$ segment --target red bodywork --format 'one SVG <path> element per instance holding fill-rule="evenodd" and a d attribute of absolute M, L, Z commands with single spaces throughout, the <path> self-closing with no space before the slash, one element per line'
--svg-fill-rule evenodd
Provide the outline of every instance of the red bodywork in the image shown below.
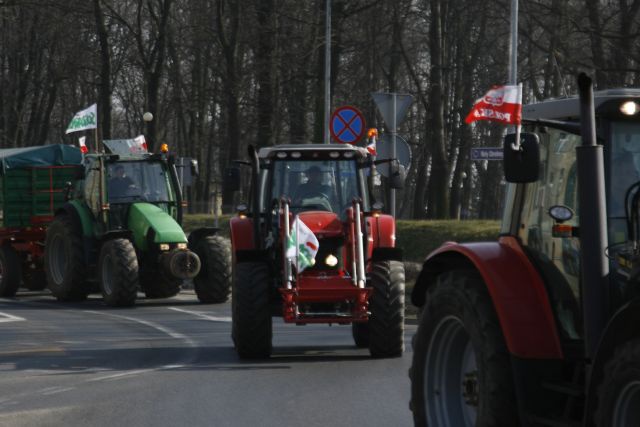
<path fill-rule="evenodd" d="M 446 243 L 429 255 L 425 262 L 425 269 L 429 268 L 430 264 L 437 265 L 437 260 L 447 255 L 461 255 L 470 261 L 481 275 L 486 285 L 498 316 L 507 346 L 511 354 L 518 357 L 532 359 L 563 359 L 563 354 L 552 310 L 545 287 L 540 275 L 523 251 L 518 241 L 512 236 L 503 236 L 496 242 L 459 244 L 452 242 Z M 415 286 L 422 286 L 426 283 L 420 283 Z"/>
<path fill-rule="evenodd" d="M 332 238 L 344 238 L 341 250 L 342 268 L 320 270 L 311 268 L 294 275 L 293 285 L 289 290 L 284 285 L 279 288 L 283 304 L 283 318 L 285 322 L 301 324 L 312 323 L 335 323 L 346 324 L 354 322 L 366 322 L 369 318 L 369 298 L 373 291 L 370 287 L 359 288 L 354 280 L 353 267 L 356 258 L 354 209 L 348 208 L 343 222 L 336 213 L 321 211 L 309 211 L 299 213 L 299 217 L 313 232 L 320 242 L 321 249 L 323 239 Z M 366 270 L 370 271 L 372 254 L 375 247 L 395 247 L 395 221 L 391 216 L 375 214 L 370 216 L 361 214 L 362 232 L 366 241 L 364 254 Z M 253 225 L 251 218 L 240 216 L 231 219 L 230 227 L 233 251 L 254 250 Z M 349 312 L 319 314 L 315 313 L 311 315 L 303 310 L 306 305 L 317 303 L 342 305 L 350 308 Z M 284 242 L 283 229 L 283 216 L 280 215 L 280 242 Z M 290 214 L 290 224 L 295 217 Z M 284 271 L 284 261 L 280 270 Z M 316 262 L 324 262 L 318 258 Z"/>

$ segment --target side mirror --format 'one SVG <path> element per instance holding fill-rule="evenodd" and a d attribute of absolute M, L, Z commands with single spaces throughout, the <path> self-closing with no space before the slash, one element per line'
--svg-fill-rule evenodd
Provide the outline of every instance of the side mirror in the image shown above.
<path fill-rule="evenodd" d="M 406 172 L 403 165 L 399 164 L 398 160 L 393 160 L 390 164 L 390 169 L 389 184 L 391 188 L 396 189 L 403 189 L 406 178 Z"/>
<path fill-rule="evenodd" d="M 190 163 L 191 175 L 195 177 L 199 177 L 199 168 L 198 161 L 194 159 L 191 159 Z"/>
<path fill-rule="evenodd" d="M 225 168 L 223 180 L 223 185 L 224 189 L 234 192 L 239 191 L 241 187 L 241 177 L 240 168 L 236 166 Z"/>
<path fill-rule="evenodd" d="M 532 133 L 520 133 L 520 150 L 515 150 L 511 147 L 516 143 L 516 134 L 509 134 L 505 136 L 503 148 L 504 158 L 503 156 L 505 178 L 507 182 L 516 183 L 529 183 L 536 182 L 539 177 L 540 154 L 539 151 L 539 139 L 537 135 Z"/>

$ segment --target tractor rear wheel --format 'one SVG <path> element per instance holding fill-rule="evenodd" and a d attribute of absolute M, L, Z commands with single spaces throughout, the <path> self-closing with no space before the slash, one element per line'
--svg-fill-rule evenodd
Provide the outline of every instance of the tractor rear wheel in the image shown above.
<path fill-rule="evenodd" d="M 8 244 L 0 246 L 0 297 L 14 297 L 20 285 L 21 273 L 21 263 L 17 253 L 10 245 Z"/>
<path fill-rule="evenodd" d="M 200 302 L 205 303 L 222 303 L 228 301 L 231 291 L 232 282 L 231 255 L 230 243 L 225 238 L 215 235 L 202 237 L 194 246 L 193 250 L 198 256 L 202 263 L 199 274 L 193 280 L 196 294 Z"/>
<path fill-rule="evenodd" d="M 269 297 L 269 281 L 270 277 L 268 264 L 261 262 L 244 262 L 235 264 L 234 273 L 234 282 L 232 290 L 232 337 L 238 355 L 242 358 L 268 358 L 272 350 L 272 322 Z"/>
<path fill-rule="evenodd" d="M 373 292 L 370 298 L 370 304 L 371 316 L 368 323 L 369 335 L 369 347 L 371 355 L 378 358 L 389 357 L 400 357 L 404 349 L 404 302 L 405 274 L 403 262 L 397 261 L 374 262 L 371 275 L 371 284 Z"/>
<path fill-rule="evenodd" d="M 60 301 L 80 301 L 86 299 L 88 292 L 85 286 L 86 272 L 84 261 L 85 256 L 81 233 L 68 215 L 63 215 L 55 218 L 48 228 L 45 241 L 44 264 L 48 287 L 54 296 Z"/>
<path fill-rule="evenodd" d="M 616 349 L 614 355 L 606 364 L 604 370 L 604 378 L 598 390 L 598 402 L 595 414 L 595 419 L 597 427 L 617 427 L 640 426 L 640 339 L 636 339 L 622 345 Z"/>
<path fill-rule="evenodd" d="M 130 306 L 134 305 L 136 300 L 139 281 L 138 262 L 134 246 L 130 240 L 123 238 L 115 238 L 104 243 L 101 248 L 99 260 L 99 272 L 100 286 L 104 300 L 107 305 L 117 307 Z"/>
<path fill-rule="evenodd" d="M 415 426 L 436 426 L 445 425 L 486 427 L 519 425 L 514 387 L 509 356 L 493 304 L 482 280 L 474 271 L 453 271 L 441 274 L 428 293 L 414 341 L 414 352 L 410 375 L 412 387 L 411 407 Z"/>

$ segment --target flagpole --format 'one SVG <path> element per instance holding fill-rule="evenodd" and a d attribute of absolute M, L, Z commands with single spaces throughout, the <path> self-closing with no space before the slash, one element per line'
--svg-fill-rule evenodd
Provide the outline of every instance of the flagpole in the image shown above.
<path fill-rule="evenodd" d="M 517 70 L 518 26 L 518 0 L 512 0 L 511 3 L 510 30 L 510 43 L 509 66 L 509 85 L 518 85 Z M 516 135 L 515 144 L 512 144 L 512 149 L 519 151 L 521 149 L 520 144 L 520 124 L 517 124 L 515 130 Z M 521 85 L 520 87 L 520 94 L 521 92 Z"/>

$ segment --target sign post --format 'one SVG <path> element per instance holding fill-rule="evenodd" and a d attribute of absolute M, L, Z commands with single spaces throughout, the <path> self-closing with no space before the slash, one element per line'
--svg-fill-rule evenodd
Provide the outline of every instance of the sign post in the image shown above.
<path fill-rule="evenodd" d="M 383 118 L 384 122 L 388 125 L 391 136 L 391 146 L 390 155 L 392 159 L 395 159 L 397 154 L 396 147 L 397 126 L 402 122 L 406 114 L 408 108 L 412 102 L 413 98 L 411 95 L 394 93 L 371 93 L 374 101 Z M 396 213 L 396 192 L 394 188 L 389 188 L 389 212 L 395 219 Z"/>

